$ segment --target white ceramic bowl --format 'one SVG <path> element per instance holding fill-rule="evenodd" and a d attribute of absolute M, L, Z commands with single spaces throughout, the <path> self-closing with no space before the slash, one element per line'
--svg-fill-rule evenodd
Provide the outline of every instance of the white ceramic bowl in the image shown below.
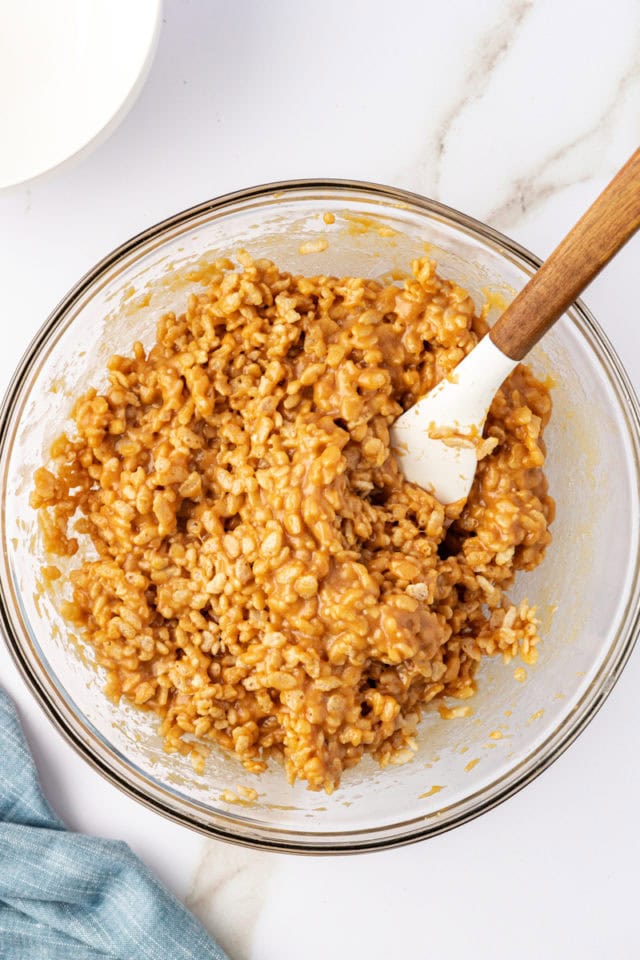
<path fill-rule="evenodd" d="M 2 8 L 0 37 L 0 189 L 12 187 L 59 167 L 69 160 L 87 153 L 108 136 L 127 113 L 142 88 L 154 56 L 161 24 L 162 0 L 9 0 Z"/>

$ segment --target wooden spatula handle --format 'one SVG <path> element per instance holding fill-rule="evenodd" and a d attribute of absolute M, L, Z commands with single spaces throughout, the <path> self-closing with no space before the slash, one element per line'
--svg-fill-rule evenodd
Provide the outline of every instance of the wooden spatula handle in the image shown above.
<path fill-rule="evenodd" d="M 508 307 L 491 330 L 490 338 L 505 354 L 515 360 L 521 360 L 534 345 L 640 226 L 640 149 L 638 149 Z"/>

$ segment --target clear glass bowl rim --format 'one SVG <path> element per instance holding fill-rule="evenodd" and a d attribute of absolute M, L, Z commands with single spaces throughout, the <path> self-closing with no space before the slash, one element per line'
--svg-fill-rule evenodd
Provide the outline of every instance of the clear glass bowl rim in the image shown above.
<path fill-rule="evenodd" d="M 235 826 L 233 817 L 220 817 L 220 824 L 205 823 L 188 802 L 176 798 L 172 804 L 165 803 L 157 790 L 145 792 L 117 771 L 111 763 L 113 754 L 55 692 L 55 685 L 28 657 L 29 639 L 13 618 L 10 602 L 0 581 L 0 624 L 7 646 L 21 675 L 51 721 L 77 752 L 108 781 L 158 814 L 210 836 L 248 846 L 297 853 L 353 853 L 400 846 L 443 833 L 488 811 L 518 792 L 554 762 L 588 725 L 613 689 L 633 649 L 640 629 L 640 557 L 637 557 L 621 625 L 596 676 L 572 712 L 536 750 L 511 769 L 508 774 L 458 804 L 462 809 L 444 822 L 433 821 L 402 822 L 384 827 L 378 837 L 373 830 L 338 832 L 318 842 L 316 834 L 292 833 L 278 828 Z M 26 349 L 9 384 L 0 407 L 0 501 L 4 496 L 7 444 L 12 442 L 7 429 L 23 384 L 49 340 L 76 302 L 118 262 L 178 227 L 183 227 L 209 213 L 220 212 L 237 204 L 269 197 L 285 200 L 301 192 L 306 196 L 317 194 L 317 199 L 358 194 L 394 205 L 404 205 L 449 223 L 529 268 L 537 269 L 542 261 L 518 243 L 480 221 L 442 203 L 402 189 L 364 181 L 340 179 L 299 179 L 268 183 L 217 197 L 186 209 L 140 232 L 110 252 L 80 279 L 54 309 Z M 611 344 L 586 306 L 579 299 L 570 310 L 573 322 L 588 341 L 609 376 L 632 446 L 634 471 L 640 485 L 640 405 L 632 385 Z"/>

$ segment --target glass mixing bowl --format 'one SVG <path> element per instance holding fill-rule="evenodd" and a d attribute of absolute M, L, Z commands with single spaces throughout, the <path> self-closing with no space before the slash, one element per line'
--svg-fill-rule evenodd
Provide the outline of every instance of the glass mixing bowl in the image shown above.
<path fill-rule="evenodd" d="M 9 388 L 1 413 L 0 484 L 3 553 L 0 567 L 1 613 L 7 640 L 18 665 L 49 716 L 83 756 L 108 779 L 155 810 L 208 834 L 258 846 L 299 851 L 355 851 L 395 845 L 440 833 L 495 806 L 540 773 L 576 737 L 606 698 L 630 654 L 638 627 L 639 409 L 625 372 L 592 315 L 579 303 L 566 314 L 530 357 L 536 372 L 553 377 L 554 414 L 548 430 L 548 474 L 557 505 L 553 544 L 539 569 L 518 579 L 511 596 L 538 603 L 543 639 L 537 666 L 527 669 L 524 684 L 513 677 L 518 664 L 484 659 L 470 717 L 446 721 L 430 708 L 420 727 L 418 752 L 411 763 L 381 770 L 370 758 L 344 776 L 342 787 L 330 797 L 289 786 L 277 765 L 258 778 L 249 776 L 234 757 L 213 750 L 204 776 L 195 776 L 188 759 L 164 753 L 154 716 L 109 701 L 102 693 L 102 678 L 57 611 L 65 578 L 43 591 L 39 566 L 45 562 L 36 516 L 28 502 L 34 469 L 46 459 L 50 442 L 67 424 L 73 396 L 104 379 L 104 363 L 113 352 L 126 352 L 136 338 L 149 344 L 159 312 L 180 305 L 198 282 L 194 264 L 244 248 L 294 271 L 379 276 L 407 268 L 411 258 L 429 251 L 443 274 L 466 286 L 480 305 L 488 295 L 497 306 L 509 300 L 540 264 L 530 253 L 484 225 L 446 207 L 405 192 L 363 183 L 301 181 L 260 187 L 208 202 L 172 217 L 119 247 L 81 280 L 51 315 L 29 348 Z M 254 802 L 233 799 L 237 784 L 255 787 L 259 795 Z"/>

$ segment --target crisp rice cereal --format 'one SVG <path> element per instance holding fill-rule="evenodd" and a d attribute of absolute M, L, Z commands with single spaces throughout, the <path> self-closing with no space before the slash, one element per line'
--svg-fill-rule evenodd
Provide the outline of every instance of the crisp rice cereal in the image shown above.
<path fill-rule="evenodd" d="M 81 633 L 108 674 L 107 693 L 158 714 L 167 750 L 190 754 L 198 772 L 211 742 L 235 753 L 250 772 L 261 772 L 271 757 L 284 762 L 288 778 L 331 793 L 343 773 L 369 752 L 383 765 L 410 760 L 422 709 L 435 698 L 473 696 L 477 664 L 485 654 L 534 662 L 538 637 L 534 607 L 512 604 L 505 593 L 517 570 L 532 570 L 543 558 L 554 510 L 545 479 L 542 432 L 552 410 L 548 390 L 521 364 L 497 393 L 487 421 L 476 476 L 468 501 L 444 508 L 430 493 L 404 480 L 389 442 L 389 425 L 458 364 L 488 329 L 465 290 L 439 277 L 429 259 L 416 260 L 402 287 L 366 279 L 293 276 L 241 252 L 239 269 L 226 259 L 214 265 L 205 288 L 189 297 L 185 313 L 161 316 L 151 350 L 135 342 L 129 355 L 110 359 L 106 388 L 89 390 L 73 406 L 74 431 L 53 443 L 50 464 L 36 471 L 32 505 L 38 509 L 48 553 L 74 557 L 81 539 L 93 542 L 97 559 L 80 549 L 63 614 Z"/>

